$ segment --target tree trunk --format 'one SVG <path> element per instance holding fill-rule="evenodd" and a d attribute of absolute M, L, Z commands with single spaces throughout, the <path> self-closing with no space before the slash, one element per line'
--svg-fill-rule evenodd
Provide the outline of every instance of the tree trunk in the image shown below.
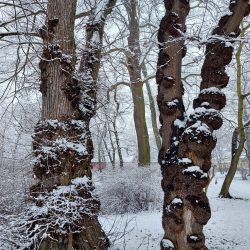
<path fill-rule="evenodd" d="M 246 141 L 246 154 L 248 161 L 248 175 L 250 175 L 250 129 L 248 126 L 246 129 L 245 127 Z"/>
<path fill-rule="evenodd" d="M 146 121 L 145 114 L 145 105 L 143 91 L 143 85 L 142 81 L 140 64 L 139 60 L 141 53 L 140 49 L 139 36 L 139 26 L 137 18 L 137 0 L 131 0 L 125 4 L 126 9 L 129 16 L 129 30 L 128 45 L 129 49 L 126 53 L 127 62 L 127 66 L 130 78 L 132 95 L 133 99 L 134 109 L 134 120 L 137 138 L 138 152 L 138 162 L 139 166 L 145 166 L 150 164 L 150 151 L 149 138 Z"/>
<path fill-rule="evenodd" d="M 122 152 L 120 144 L 120 141 L 117 129 L 116 123 L 116 119 L 119 114 L 119 109 L 120 105 L 117 99 L 117 89 L 115 89 L 114 98 L 114 100 L 116 104 L 116 112 L 113 122 L 112 121 L 114 132 L 117 148 L 119 160 L 120 167 L 123 167 L 123 164 L 124 160 L 123 162 Z"/>
<path fill-rule="evenodd" d="M 170 249 L 187 250 L 189 249 L 187 245 L 185 231 L 188 226 L 187 220 L 189 220 L 191 213 L 187 208 L 183 208 L 183 196 L 181 192 L 176 192 L 177 186 L 173 178 L 177 175 L 177 166 L 172 163 L 171 158 L 175 158 L 177 153 L 180 130 L 184 128 L 185 124 L 185 112 L 182 97 L 184 91 L 181 79 L 181 71 L 182 59 L 185 55 L 186 49 L 184 42 L 183 34 L 186 30 L 185 23 L 190 7 L 188 1 L 183 1 L 179 0 L 173 1 L 169 1 L 165 0 L 166 13 L 161 22 L 158 33 L 159 51 L 156 79 L 158 86 L 158 92 L 157 101 L 160 113 L 160 122 L 161 124 L 160 133 L 162 137 L 162 146 L 159 152 L 158 160 L 161 167 L 163 178 L 162 185 L 164 196 L 163 226 L 165 233 L 161 245 L 162 250 Z"/>
<path fill-rule="evenodd" d="M 229 192 L 229 189 L 236 172 L 240 157 L 244 148 L 245 142 L 246 141 L 244 123 L 243 115 L 244 111 L 244 98 L 242 94 L 242 71 L 241 58 L 241 54 L 243 47 L 243 43 L 241 43 L 236 54 L 237 72 L 237 85 L 238 107 L 238 128 L 236 128 L 233 134 L 232 143 L 232 157 L 230 167 L 222 186 L 220 193 L 220 197 L 225 198 L 232 198 L 232 197 Z M 244 36 L 244 29 L 241 34 L 241 37 Z M 238 139 L 239 136 L 239 141 Z"/>
<path fill-rule="evenodd" d="M 231 1 L 230 8 L 231 14 L 222 17 L 217 27 L 213 32 L 214 37 L 209 40 L 206 47 L 206 55 L 201 74 L 202 79 L 199 96 L 194 101 L 193 105 L 195 109 L 186 122 L 182 98 L 183 90 L 181 82 L 181 60 L 186 51 L 182 35 L 185 30 L 185 19 L 189 10 L 189 1 L 176 0 L 170 1 L 165 0 L 166 14 L 161 22 L 158 36 L 160 49 L 158 62 L 157 81 L 159 86 L 158 101 L 160 112 L 162 147 L 159 153 L 159 162 L 161 166 L 163 176 L 162 185 L 165 196 L 164 197 L 163 225 L 165 234 L 161 244 L 162 250 L 170 249 L 185 250 L 198 249 L 202 250 L 207 249 L 205 245 L 205 238 L 202 231 L 203 227 L 209 219 L 211 214 L 208 200 L 203 190 L 208 183 L 208 172 L 211 167 L 211 152 L 217 142 L 212 133 L 216 129 L 221 127 L 222 119 L 217 111 L 224 107 L 226 102 L 225 95 L 219 90 L 228 84 L 229 79 L 225 71 L 225 66 L 229 64 L 232 58 L 233 48 L 225 42 L 225 38 L 236 37 L 239 33 L 239 26 L 244 16 L 249 15 L 250 5 L 246 0 Z M 217 39 L 216 36 L 222 36 L 222 39 Z"/>
<path fill-rule="evenodd" d="M 155 104 L 151 89 L 150 84 L 147 80 L 145 83 L 146 84 L 146 88 L 148 93 L 149 101 L 150 110 L 151 114 L 151 121 L 154 135 L 156 144 L 158 150 L 160 150 L 161 146 L 161 139 L 158 128 L 157 124 L 156 111 Z M 144 78 L 148 77 L 147 70 L 145 63 L 144 62 L 142 66 L 142 70 L 144 77 Z"/>
<path fill-rule="evenodd" d="M 94 188 L 92 183 L 91 168 L 91 160 L 93 156 L 93 148 L 89 125 L 90 120 L 95 113 L 96 95 L 96 84 L 100 63 L 103 32 L 105 20 L 116 2 L 111 0 L 101 9 L 96 6 L 92 10 L 86 30 L 86 48 L 83 55 L 80 73 L 75 73 L 75 52 L 74 29 L 76 6 L 76 0 L 48 0 L 48 12 L 46 25 L 39 31 L 44 43 L 42 59 L 39 65 L 41 69 L 42 117 L 36 126 L 33 138 L 33 151 L 36 158 L 33 169 L 35 178 L 34 182 L 30 189 L 30 195 L 35 204 L 26 215 L 30 244 L 29 249 L 53 250 L 80 249 L 90 250 L 97 249 L 107 249 L 109 242 L 98 220 L 98 214 L 100 206 L 99 201 L 92 192 Z M 101 19 L 97 19 L 97 12 L 102 12 Z"/>

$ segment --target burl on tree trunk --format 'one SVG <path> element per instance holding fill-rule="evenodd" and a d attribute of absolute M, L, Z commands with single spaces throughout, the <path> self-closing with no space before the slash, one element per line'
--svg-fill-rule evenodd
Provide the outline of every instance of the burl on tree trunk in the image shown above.
<path fill-rule="evenodd" d="M 111 12 L 116 0 L 104 1 L 103 10 L 96 6 L 92 9 L 86 28 L 86 47 L 83 54 L 80 72 L 75 71 L 75 51 L 74 28 L 76 8 L 76 0 L 48 0 L 48 12 L 46 25 L 39 31 L 44 43 L 42 58 L 40 63 L 41 77 L 42 107 L 42 116 L 35 128 L 33 139 L 33 150 L 35 158 L 33 171 L 35 180 L 30 189 L 30 199 L 34 202 L 25 215 L 26 220 L 25 225 L 29 243 L 26 249 L 56 250 L 77 249 L 91 250 L 96 249 L 107 249 L 109 242 L 98 220 L 98 214 L 100 206 L 99 201 L 92 192 L 94 188 L 92 183 L 91 168 L 91 160 L 93 156 L 93 146 L 89 127 L 90 119 L 95 115 L 96 97 L 96 83 L 99 70 L 104 26 L 106 17 Z"/>
<path fill-rule="evenodd" d="M 160 48 L 157 73 L 158 95 L 157 99 L 160 112 L 162 147 L 159 153 L 159 161 L 163 174 L 162 187 L 164 192 L 163 223 L 165 234 L 161 244 L 161 250 L 173 249 L 184 250 L 198 249 L 202 250 L 207 249 L 205 245 L 205 238 L 202 231 L 211 215 L 210 207 L 204 189 L 208 183 L 208 172 L 211 166 L 211 153 L 216 144 L 216 139 L 212 132 L 222 126 L 222 119 L 218 112 L 226 105 L 226 97 L 220 90 L 228 84 L 229 78 L 225 71 L 225 66 L 229 64 L 232 58 L 233 51 L 232 42 L 240 33 L 239 26 L 244 16 L 249 14 L 249 4 L 247 0 L 231 1 L 229 8 L 231 13 L 222 17 L 207 43 L 204 63 L 201 73 L 202 80 L 199 97 L 193 101 L 194 110 L 187 120 L 182 98 L 183 88 L 181 81 L 181 62 L 186 50 L 184 44 L 185 20 L 189 10 L 189 1 L 183 0 L 165 0 L 166 14 L 161 22 L 158 37 Z"/>

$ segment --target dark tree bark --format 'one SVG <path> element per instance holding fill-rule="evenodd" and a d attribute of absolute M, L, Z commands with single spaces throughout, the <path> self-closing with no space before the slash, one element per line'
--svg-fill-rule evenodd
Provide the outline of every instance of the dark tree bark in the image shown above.
<path fill-rule="evenodd" d="M 30 249 L 52 250 L 81 249 L 89 250 L 98 249 L 107 249 L 109 242 L 98 220 L 98 214 L 100 206 L 99 200 L 92 192 L 94 188 L 92 183 L 91 168 L 91 160 L 93 156 L 93 146 L 89 127 L 90 119 L 94 116 L 96 107 L 96 85 L 100 64 L 104 25 L 107 16 L 111 11 L 116 1 L 111 0 L 106 3 L 101 10 L 97 5 L 91 10 L 90 17 L 86 27 L 86 45 L 81 62 L 80 73 L 75 72 L 75 52 L 74 29 L 76 6 L 76 0 L 48 0 L 47 23 L 40 31 L 44 44 L 42 59 L 39 65 L 41 70 L 42 114 L 41 119 L 36 126 L 33 138 L 33 151 L 36 158 L 33 169 L 36 182 L 30 187 L 30 196 L 35 204 L 27 214 L 27 224 L 31 244 Z"/>
<path fill-rule="evenodd" d="M 193 101 L 194 111 L 185 124 L 183 121 L 185 116 L 182 98 L 183 90 L 180 78 L 181 72 L 181 60 L 185 52 L 182 35 L 185 30 L 185 19 L 189 10 L 189 1 L 169 1 L 165 0 L 166 14 L 161 22 L 158 36 L 160 47 L 157 76 L 157 82 L 159 86 L 158 101 L 160 112 L 162 143 L 162 147 L 159 153 L 159 162 L 161 166 L 163 177 L 162 185 L 164 193 L 163 225 L 165 234 L 161 244 L 162 249 L 172 249 L 185 250 L 198 249 L 202 250 L 207 249 L 205 245 L 205 238 L 202 231 L 203 227 L 207 222 L 211 215 L 210 207 L 204 189 L 208 183 L 208 172 L 211 167 L 211 153 L 217 141 L 213 135 L 213 130 L 221 128 L 222 119 L 218 112 L 226 103 L 225 95 L 219 90 L 228 84 L 229 78 L 225 71 L 225 66 L 229 64 L 232 58 L 233 48 L 223 40 L 231 41 L 240 34 L 239 26 L 244 16 L 249 14 L 250 6 L 249 2 L 245 0 L 231 1 L 230 8 L 231 14 L 226 15 L 221 18 L 217 27 L 213 30 L 213 35 L 207 43 L 204 63 L 201 72 L 202 81 L 198 98 Z"/>
<path fill-rule="evenodd" d="M 134 107 L 134 120 L 137 138 L 138 154 L 138 162 L 139 166 L 145 166 L 150 164 L 150 152 L 149 137 L 148 132 L 145 115 L 145 105 L 143 91 L 143 84 L 142 80 L 140 62 L 139 60 L 141 55 L 139 39 L 139 24 L 137 18 L 137 0 L 131 0 L 125 3 L 125 5 L 129 18 L 129 30 L 128 45 L 129 49 L 126 53 L 127 65 L 128 70 L 131 84 L 131 89 Z"/>
<path fill-rule="evenodd" d="M 161 249 L 186 249 L 187 244 L 184 242 L 186 238 L 185 231 L 185 221 L 187 218 L 183 217 L 182 207 L 182 198 L 176 193 L 174 179 L 178 170 L 176 165 L 172 162 L 171 158 L 175 158 L 177 153 L 180 133 L 183 129 L 185 125 L 185 112 L 182 97 L 184 90 L 181 80 L 181 71 L 182 59 L 185 55 L 186 49 L 184 42 L 183 34 L 186 30 L 185 22 L 190 8 L 189 1 L 183 1 L 179 0 L 173 1 L 169 1 L 165 0 L 166 15 L 162 19 L 158 33 L 159 48 L 158 67 L 156 75 L 156 79 L 158 86 L 158 93 L 157 100 L 160 113 L 160 122 L 161 124 L 160 133 L 162 137 L 162 146 L 160 150 L 158 159 L 161 166 L 163 178 L 162 183 L 164 194 L 163 226 L 165 233 L 164 237 L 161 243 Z"/>

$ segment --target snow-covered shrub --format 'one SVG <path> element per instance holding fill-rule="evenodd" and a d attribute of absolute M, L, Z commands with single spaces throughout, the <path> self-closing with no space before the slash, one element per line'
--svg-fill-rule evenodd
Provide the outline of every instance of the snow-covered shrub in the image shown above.
<path fill-rule="evenodd" d="M 162 205 L 163 194 L 160 183 L 161 183 L 161 175 L 159 166 L 152 166 L 148 168 L 140 167 L 131 164 L 130 166 L 125 165 L 123 168 L 107 168 L 100 172 L 95 172 L 93 177 L 96 188 L 96 190 L 101 202 L 101 212 L 105 214 L 120 214 L 130 212 L 134 213 L 139 211 L 156 210 L 161 209 Z"/>
<path fill-rule="evenodd" d="M 7 214 L 14 214 L 20 212 L 22 208 L 24 201 L 24 195 L 28 188 L 30 175 L 29 170 L 32 168 L 28 164 L 28 159 L 27 161 L 20 159 L 21 160 L 3 159 L 2 157 L 0 164 L 0 170 L 1 174 L 0 179 L 0 215 Z"/>

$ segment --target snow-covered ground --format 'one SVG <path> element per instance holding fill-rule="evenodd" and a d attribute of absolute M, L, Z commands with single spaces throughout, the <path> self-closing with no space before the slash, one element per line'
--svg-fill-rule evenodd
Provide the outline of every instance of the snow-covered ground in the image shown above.
<path fill-rule="evenodd" d="M 250 250 L 250 179 L 244 182 L 239 175 L 236 176 L 231 187 L 230 194 L 238 199 L 224 199 L 218 198 L 218 196 L 224 177 L 217 174 L 210 185 L 208 192 L 212 211 L 212 217 L 209 222 L 205 227 L 206 242 L 207 246 L 210 250 Z M 163 233 L 161 225 L 161 213 L 157 212 L 133 214 L 129 214 L 121 216 L 106 216 L 101 218 L 101 221 L 105 229 L 108 233 L 112 243 L 111 250 L 137 250 L 135 249 L 146 250 L 159 249 L 159 243 L 162 237 Z M 214 183 L 217 178 L 217 184 Z"/>

